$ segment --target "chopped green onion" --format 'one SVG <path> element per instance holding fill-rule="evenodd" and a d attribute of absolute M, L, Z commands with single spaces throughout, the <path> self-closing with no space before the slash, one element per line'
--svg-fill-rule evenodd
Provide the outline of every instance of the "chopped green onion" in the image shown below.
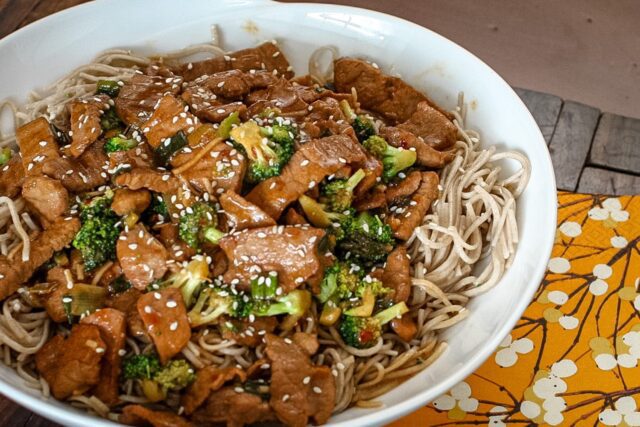
<path fill-rule="evenodd" d="M 105 94 L 113 98 L 117 96 L 120 90 L 120 87 L 116 81 L 110 80 L 99 80 L 97 83 L 97 94 Z"/>

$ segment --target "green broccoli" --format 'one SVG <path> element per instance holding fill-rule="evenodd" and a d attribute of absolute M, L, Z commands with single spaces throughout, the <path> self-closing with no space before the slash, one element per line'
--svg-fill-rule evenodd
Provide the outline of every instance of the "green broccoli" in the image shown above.
<path fill-rule="evenodd" d="M 192 327 L 197 327 L 202 325 L 216 323 L 222 314 L 234 317 L 245 317 L 250 314 L 252 307 L 251 302 L 247 295 L 217 286 L 212 286 L 203 289 L 200 293 L 194 306 L 188 314 L 189 320 Z"/>
<path fill-rule="evenodd" d="M 99 94 L 105 94 L 112 98 L 117 97 L 120 90 L 120 87 L 117 81 L 109 80 L 99 80 L 97 83 L 97 88 L 96 92 Z"/>
<path fill-rule="evenodd" d="M 272 272 L 266 276 L 259 276 L 252 279 L 250 283 L 251 298 L 256 301 L 271 301 L 277 297 L 277 291 L 279 284 L 277 274 L 276 272 Z"/>
<path fill-rule="evenodd" d="M 380 136 L 375 135 L 370 137 L 363 142 L 363 146 L 376 157 L 383 161 L 383 177 L 385 181 L 388 181 L 396 176 L 400 172 L 405 169 L 412 166 L 416 162 L 417 156 L 415 151 L 392 147 Z"/>
<path fill-rule="evenodd" d="M 153 354 L 140 354 L 133 355 L 123 360 L 122 365 L 122 374 L 124 379 L 138 381 L 146 398 L 151 402 L 157 402 L 165 399 L 168 391 L 178 391 L 186 387 L 195 380 L 195 372 L 192 366 L 187 362 L 183 360 L 173 360 L 163 367 L 161 365 L 157 355 Z"/>
<path fill-rule="evenodd" d="M 72 243 L 73 247 L 79 250 L 82 255 L 86 271 L 90 271 L 110 260 L 115 258 L 115 250 L 118 237 L 122 228 L 120 218 L 109 208 L 114 194 L 110 191 L 101 196 L 97 197 L 81 207 L 80 219 L 82 224 Z"/>
<path fill-rule="evenodd" d="M 135 148 L 139 143 L 134 139 L 127 139 L 120 136 L 115 136 L 117 137 L 112 137 L 107 139 L 106 143 L 104 145 L 103 149 L 106 153 L 110 153 L 120 151 L 126 151 L 130 149 Z"/>
<path fill-rule="evenodd" d="M 4 147 L 0 149 L 0 166 L 4 166 L 6 164 L 10 161 L 13 154 L 13 153 L 10 148 L 6 147 Z"/>
<path fill-rule="evenodd" d="M 111 282 L 108 287 L 110 294 L 116 294 L 124 292 L 131 288 L 131 282 L 127 281 L 124 275 L 120 275 Z"/>
<path fill-rule="evenodd" d="M 122 364 L 122 374 L 124 379 L 129 380 L 135 380 L 150 379 L 162 368 L 158 357 L 154 354 L 136 354 L 123 359 Z"/>
<path fill-rule="evenodd" d="M 216 245 L 225 234 L 217 229 L 218 222 L 216 209 L 210 204 L 205 202 L 199 201 L 188 207 L 180 218 L 179 223 L 179 237 L 192 248 L 199 250 L 203 244 L 207 242 Z"/>
<path fill-rule="evenodd" d="M 124 129 L 124 124 L 117 114 L 114 107 L 107 109 L 102 115 L 101 118 L 101 126 L 104 132 L 110 131 L 116 129 Z"/>
<path fill-rule="evenodd" d="M 196 257 L 180 270 L 172 274 L 165 280 L 157 284 L 157 288 L 172 287 L 180 289 L 186 306 L 189 307 L 195 299 L 195 297 L 200 289 L 202 284 L 208 282 L 209 269 L 206 261 L 200 257 Z"/>
<path fill-rule="evenodd" d="M 344 315 L 338 329 L 342 338 L 347 345 L 357 348 L 367 348 L 374 345 L 382 334 L 382 326 L 394 319 L 401 316 L 410 310 L 403 301 L 387 309 L 380 312 L 371 317 L 359 317 Z"/>
<path fill-rule="evenodd" d="M 239 113 L 236 111 L 227 116 L 225 119 L 223 119 L 218 128 L 217 132 L 217 136 L 225 140 L 230 137 L 230 133 L 234 125 L 240 125 Z"/>
<path fill-rule="evenodd" d="M 249 160 L 249 166 L 245 178 L 248 183 L 255 184 L 274 176 L 278 176 L 293 154 L 295 134 L 287 128 L 276 125 L 269 128 L 261 128 L 253 121 L 248 121 L 230 131 L 230 135 L 236 147 L 245 153 Z"/>
<path fill-rule="evenodd" d="M 297 289 L 277 298 L 271 304 L 260 304 L 253 307 L 252 314 L 259 316 L 274 316 L 284 314 L 288 314 L 298 318 L 303 316 L 309 308 L 311 303 L 311 296 L 309 292 L 305 290 Z"/>
<path fill-rule="evenodd" d="M 376 130 L 372 121 L 363 115 L 356 115 L 353 111 L 347 100 L 342 100 L 340 103 L 341 110 L 353 128 L 359 141 L 362 142 L 374 135 L 376 135 Z"/>
<path fill-rule="evenodd" d="M 344 259 L 354 260 L 365 266 L 369 266 L 385 260 L 387 255 L 393 249 L 395 242 L 393 237 L 391 228 L 387 225 L 376 215 L 371 214 L 367 212 L 361 212 L 358 216 L 341 223 L 341 232 L 336 243 L 336 251 L 338 255 Z"/>
<path fill-rule="evenodd" d="M 321 189 L 322 200 L 329 208 L 332 212 L 343 212 L 351 207 L 354 196 L 353 191 L 366 175 L 364 170 L 360 169 L 347 179 L 335 179 L 324 184 Z"/>
<path fill-rule="evenodd" d="M 361 286 L 362 280 L 364 276 L 364 270 L 356 264 L 350 264 L 336 260 L 334 264 L 325 270 L 323 279 L 318 297 L 319 301 L 324 303 L 331 299 L 344 300 L 353 297 L 358 291 Z"/>
<path fill-rule="evenodd" d="M 179 359 L 171 361 L 155 373 L 152 378 L 155 382 L 159 384 L 162 389 L 168 391 L 178 391 L 185 388 L 195 380 L 195 372 L 192 366 L 187 361 Z"/>
<path fill-rule="evenodd" d="M 328 210 L 326 205 L 320 203 L 308 196 L 302 195 L 298 200 L 299 203 L 305 215 L 311 224 L 317 227 L 327 228 L 333 226 L 333 224 L 340 224 L 348 220 L 353 214 L 353 210 L 349 209 L 345 210 L 342 212 L 332 212 Z"/>

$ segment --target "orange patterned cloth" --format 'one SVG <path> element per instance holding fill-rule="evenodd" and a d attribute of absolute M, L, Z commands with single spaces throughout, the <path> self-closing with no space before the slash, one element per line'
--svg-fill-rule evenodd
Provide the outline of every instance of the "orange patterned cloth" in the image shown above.
<path fill-rule="evenodd" d="M 467 425 L 502 426 L 509 425 L 532 426 L 542 425 L 581 426 L 640 426 L 640 196 L 609 197 L 560 192 L 559 197 L 558 225 L 555 243 L 546 276 L 531 303 L 511 333 L 489 359 L 475 373 L 427 406 L 395 422 L 390 426 L 462 426 Z"/>

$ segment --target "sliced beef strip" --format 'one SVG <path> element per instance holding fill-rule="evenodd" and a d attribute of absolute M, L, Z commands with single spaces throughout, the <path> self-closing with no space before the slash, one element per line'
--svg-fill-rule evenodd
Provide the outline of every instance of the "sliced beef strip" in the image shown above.
<path fill-rule="evenodd" d="M 100 331 L 101 337 L 106 344 L 106 349 L 102 363 L 99 383 L 95 387 L 92 392 L 94 395 L 107 405 L 112 406 L 119 402 L 119 380 L 121 369 L 121 358 L 120 351 L 124 349 L 126 334 L 126 327 L 125 314 L 118 310 L 111 308 L 105 308 L 96 311 L 88 316 L 84 317 L 79 323 L 98 326 Z"/>
<path fill-rule="evenodd" d="M 147 120 L 152 113 L 160 99 L 166 94 L 176 95 L 180 92 L 182 83 L 182 78 L 178 77 L 167 77 L 159 75 L 150 76 L 143 74 L 135 74 L 120 90 L 115 102 L 116 111 L 119 117 L 128 125 L 133 125 L 141 123 Z"/>
<path fill-rule="evenodd" d="M 153 164 L 152 158 L 153 154 L 149 145 L 143 142 L 134 148 L 129 150 L 112 152 L 108 154 L 109 170 L 113 173 L 120 169 L 143 168 L 151 168 Z"/>
<path fill-rule="evenodd" d="M 115 183 L 120 186 L 126 187 L 133 190 L 147 189 L 159 193 L 166 193 L 175 192 L 180 186 L 179 179 L 170 172 L 164 172 L 148 168 L 138 167 L 133 167 L 130 171 L 119 174 L 115 179 Z"/>
<path fill-rule="evenodd" d="M 152 282 L 163 277 L 167 270 L 167 266 L 168 252 L 162 243 L 156 239 L 153 235 L 146 231 L 142 225 L 138 224 L 134 227 L 121 233 L 116 246 L 116 251 L 117 257 L 123 272 L 128 281 L 137 289 L 143 290 Z"/>
<path fill-rule="evenodd" d="M 291 78 L 293 73 L 287 60 L 276 44 L 270 42 L 266 42 L 254 48 L 245 49 L 230 53 L 227 55 L 213 58 L 202 61 L 189 63 L 180 65 L 174 72 L 184 77 L 188 82 L 204 75 L 209 75 L 223 71 L 236 69 L 241 71 L 248 72 L 251 70 L 266 70 L 276 75 L 283 75 L 287 78 Z"/>
<path fill-rule="evenodd" d="M 421 182 L 419 188 L 409 199 L 399 206 L 384 219 L 391 228 L 395 237 L 402 240 L 408 240 L 411 236 L 415 228 L 421 224 L 423 218 L 430 208 L 433 201 L 437 198 L 439 193 L 438 188 L 439 179 L 437 173 L 433 172 L 421 172 L 422 176 Z"/>
<path fill-rule="evenodd" d="M 358 97 L 358 102 L 366 109 L 379 114 L 392 123 L 397 124 L 408 120 L 415 111 L 420 102 L 426 102 L 446 116 L 450 117 L 449 113 L 441 109 L 434 102 L 399 78 L 386 75 L 376 67 L 362 60 L 345 57 L 334 61 L 334 84 L 338 92 L 351 93 L 351 87 L 356 89 Z"/>
<path fill-rule="evenodd" d="M 55 267 L 47 272 L 47 282 L 49 285 L 48 292 L 47 292 L 40 296 L 38 298 L 52 320 L 57 323 L 67 322 L 68 318 L 62 300 L 65 294 L 69 293 L 72 283 L 68 283 L 65 271 L 62 267 Z"/>
<path fill-rule="evenodd" d="M 192 417 L 195 422 L 208 424 L 213 423 L 217 425 L 223 424 L 229 427 L 241 427 L 248 425 L 276 420 L 275 416 L 268 402 L 264 400 L 258 395 L 245 392 L 241 393 L 237 392 L 234 387 L 229 386 L 213 392 L 207 400 L 205 405 L 195 412 Z"/>
<path fill-rule="evenodd" d="M 264 210 L 268 215 L 277 220 L 288 205 L 295 201 L 308 190 L 315 187 L 326 177 L 336 172 L 346 164 L 361 163 L 365 161 L 365 153 L 361 146 L 346 135 L 339 135 L 313 140 L 303 145 L 294 154 L 279 176 L 268 179 L 260 183 L 247 195 L 246 199 Z"/>
<path fill-rule="evenodd" d="M 429 145 L 409 131 L 396 127 L 385 127 L 380 132 L 389 144 L 398 148 L 411 149 L 415 149 L 417 157 L 416 164 L 431 168 L 441 168 L 451 161 L 455 156 L 455 151 L 439 151 Z"/>
<path fill-rule="evenodd" d="M 187 315 L 187 311 L 180 290 L 173 288 L 166 288 L 161 290 L 143 294 L 138 300 L 137 309 L 146 329 L 155 346 L 162 364 L 166 363 L 186 346 L 191 336 L 191 329 Z"/>
<path fill-rule="evenodd" d="M 67 190 L 59 181 L 43 176 L 31 176 L 25 180 L 22 191 L 22 195 L 27 203 L 36 213 L 42 225 L 46 228 L 52 223 L 66 212 L 69 206 L 69 195 Z"/>
<path fill-rule="evenodd" d="M 158 105 L 146 122 L 141 125 L 142 132 L 144 133 L 150 146 L 154 149 L 167 142 L 166 139 L 172 137 L 179 131 L 185 131 L 187 134 L 192 132 L 198 124 L 198 119 L 189 112 L 187 108 L 182 102 L 172 95 L 168 94 L 161 98 Z"/>
<path fill-rule="evenodd" d="M 118 421 L 125 425 L 144 427 L 150 426 L 153 427 L 192 427 L 195 425 L 180 416 L 172 412 L 164 411 L 158 411 L 150 409 L 140 405 L 126 405 L 123 409 Z"/>
<path fill-rule="evenodd" d="M 304 216 L 299 213 L 292 207 L 287 209 L 284 218 L 284 222 L 288 225 L 307 225 L 308 223 Z"/>
<path fill-rule="evenodd" d="M 137 310 L 137 302 L 142 294 L 140 291 L 134 288 L 130 288 L 130 289 L 108 297 L 105 303 L 106 306 L 115 309 L 124 313 L 126 321 L 128 333 L 130 335 L 137 338 L 142 338 L 145 342 L 149 341 L 143 322 Z"/>
<path fill-rule="evenodd" d="M 312 138 L 318 138 L 328 135 L 333 135 L 346 134 L 356 140 L 357 140 L 355 133 L 343 113 L 337 100 L 329 97 L 313 101 L 308 108 L 309 111 L 300 127 Z"/>
<path fill-rule="evenodd" d="M 76 193 L 89 191 L 106 184 L 108 181 L 107 171 L 109 167 L 109 160 L 103 149 L 104 144 L 104 140 L 98 140 L 86 149 L 80 157 L 76 159 L 67 157 L 61 157 L 47 161 L 43 164 L 42 172 L 49 177 L 59 180 L 64 187 L 68 190 Z"/>
<path fill-rule="evenodd" d="M 35 270 L 50 259 L 54 253 L 66 247 L 73 239 L 80 228 L 80 221 L 76 218 L 60 218 L 53 223 L 50 227 L 31 241 L 31 247 L 30 256 L 28 261 L 22 261 L 20 254 L 10 260 L 3 256 L 0 256 L 0 302 L 17 291 L 21 284 L 28 280 L 33 274 Z"/>
<path fill-rule="evenodd" d="M 390 323 L 392 329 L 400 338 L 406 342 L 409 342 L 416 337 L 418 331 L 417 329 L 417 325 L 413 318 L 411 317 L 411 313 L 406 313 L 399 318 L 394 318 Z"/>
<path fill-rule="evenodd" d="M 173 223 L 167 223 L 157 227 L 159 234 L 159 238 L 168 250 L 171 258 L 180 262 L 189 260 L 193 256 L 197 254 L 196 250 L 187 245 L 183 240 L 179 238 L 179 232 L 178 225 Z"/>
<path fill-rule="evenodd" d="M 247 166 L 245 157 L 236 149 L 224 142 L 221 142 L 213 147 L 210 152 L 204 155 L 194 166 L 189 168 L 179 175 L 197 190 L 202 193 L 206 192 L 212 194 L 221 194 L 225 191 L 231 190 L 237 193 L 241 193 L 243 181 Z M 204 147 L 196 147 L 189 153 L 183 151 L 174 156 L 171 162 L 174 168 L 179 167 L 193 158 Z"/>
<path fill-rule="evenodd" d="M 360 182 L 354 190 L 354 196 L 357 198 L 361 197 L 365 194 L 379 182 L 384 169 L 382 162 L 371 154 L 367 153 L 366 155 L 366 159 L 362 164 L 354 165 L 354 169 L 362 168 L 365 173 L 365 177 Z"/>
<path fill-rule="evenodd" d="M 257 206 L 247 201 L 241 196 L 229 189 L 219 197 L 219 202 L 224 211 L 228 219 L 230 227 L 238 231 L 250 228 L 255 228 L 266 227 L 276 225 L 276 222 Z"/>
<path fill-rule="evenodd" d="M 295 332 L 292 337 L 292 341 L 305 351 L 309 356 L 313 356 L 317 352 L 319 348 L 319 343 L 316 335 L 302 332 Z"/>
<path fill-rule="evenodd" d="M 254 348 L 263 343 L 262 337 L 266 333 L 270 333 L 274 331 L 278 325 L 277 317 L 269 316 L 267 317 L 257 317 L 252 321 L 245 319 L 240 320 L 229 318 L 224 318 L 221 322 L 222 335 L 224 339 L 232 340 L 241 345 Z"/>
<path fill-rule="evenodd" d="M 270 404 L 279 420 L 286 425 L 297 427 L 305 427 L 311 419 L 315 424 L 324 424 L 332 414 L 335 404 L 335 383 L 329 367 L 313 365 L 307 352 L 297 344 L 271 334 L 266 334 L 266 354 L 271 363 L 271 369 Z"/>
<path fill-rule="evenodd" d="M 109 102 L 110 98 L 106 95 L 96 95 L 88 98 L 71 101 L 68 105 L 71 129 L 70 134 L 72 138 L 71 144 L 68 153 L 75 158 L 79 157 L 86 149 L 97 140 L 102 132 L 101 122 L 100 118 L 103 112 L 110 108 Z"/>
<path fill-rule="evenodd" d="M 151 194 L 147 189 L 134 190 L 130 190 L 126 188 L 116 189 L 111 205 L 111 209 L 119 216 L 124 216 L 130 213 L 134 213 L 138 215 L 145 211 L 150 204 L 151 200 Z"/>
<path fill-rule="evenodd" d="M 456 127 L 449 117 L 430 105 L 426 102 L 420 102 L 417 106 L 416 110 L 407 121 L 397 126 L 399 128 L 412 133 L 420 138 L 430 146 L 438 150 L 444 150 L 449 148 L 455 144 L 458 135 L 458 131 Z"/>
<path fill-rule="evenodd" d="M 353 206 L 358 212 L 371 210 L 381 208 L 386 205 L 385 186 L 381 185 L 375 187 L 369 192 L 358 199 L 354 202 Z"/>
<path fill-rule="evenodd" d="M 382 281 L 385 286 L 393 289 L 393 300 L 397 303 L 402 301 L 406 302 L 410 296 L 411 290 L 410 262 L 405 246 L 398 246 L 388 255 L 384 269 Z"/>
<path fill-rule="evenodd" d="M 223 98 L 218 98 L 210 89 L 197 88 L 186 88 L 181 97 L 189 106 L 195 116 L 204 121 L 215 123 L 220 122 L 233 113 L 237 112 L 242 121 L 247 119 L 247 107 L 240 101 L 230 101 Z"/>
<path fill-rule="evenodd" d="M 186 393 L 182 396 L 181 403 L 184 408 L 186 414 L 190 415 L 207 400 L 211 393 L 223 387 L 225 383 L 236 380 L 242 382 L 246 382 L 246 375 L 243 370 L 235 367 L 220 368 L 212 366 L 208 366 L 197 371 L 195 381 L 187 388 Z"/>
<path fill-rule="evenodd" d="M 78 324 L 73 327 L 67 340 L 61 335 L 57 335 L 50 339 L 36 354 L 35 360 L 37 369 L 50 386 L 53 396 L 57 399 L 63 400 L 71 396 L 84 393 L 100 381 L 101 362 L 105 354 L 106 344 L 101 337 L 100 328 L 94 325 Z"/>
<path fill-rule="evenodd" d="M 317 245 L 326 233 L 322 230 L 307 226 L 274 226 L 240 231 L 226 236 L 221 240 L 219 245 L 224 251 L 228 259 L 233 260 L 224 276 L 225 281 L 229 283 L 234 280 L 239 280 L 242 287 L 249 286 L 250 277 L 254 276 L 256 265 L 263 273 L 274 271 L 278 273 L 279 283 L 285 292 L 289 292 L 300 286 L 310 277 L 317 273 L 320 267 L 317 251 Z"/>
<path fill-rule="evenodd" d="M 36 176 L 41 174 L 43 165 L 48 161 L 54 159 L 58 159 L 60 155 L 56 141 L 50 125 L 46 119 L 41 117 L 26 124 L 17 129 L 16 134 L 17 142 L 19 146 L 23 165 L 26 176 Z"/>
<path fill-rule="evenodd" d="M 266 89 L 255 91 L 247 98 L 246 102 L 250 104 L 247 115 L 252 116 L 262 113 L 265 109 L 277 109 L 283 117 L 301 118 L 308 114 L 309 103 L 315 99 L 309 96 L 308 89 L 302 86 L 292 84 L 289 80 L 282 78 L 270 86 Z"/>
<path fill-rule="evenodd" d="M 25 172 L 22 161 L 21 155 L 15 152 L 9 162 L 0 168 L 0 194 L 7 197 L 14 198 L 20 193 L 25 177 Z"/>
<path fill-rule="evenodd" d="M 413 195 L 418 189 L 422 180 L 422 175 L 420 171 L 414 171 L 405 176 L 407 177 L 398 182 L 388 186 L 384 194 L 387 203 L 390 204 L 401 199 Z"/>

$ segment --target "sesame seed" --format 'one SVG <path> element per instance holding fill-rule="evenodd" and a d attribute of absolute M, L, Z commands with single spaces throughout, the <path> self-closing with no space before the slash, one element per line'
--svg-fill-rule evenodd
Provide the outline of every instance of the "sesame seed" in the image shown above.
<path fill-rule="evenodd" d="M 132 243 L 127 246 L 132 250 L 136 250 L 138 246 L 136 243 Z"/>
<path fill-rule="evenodd" d="M 152 307 L 147 305 L 147 306 L 144 307 L 144 309 L 145 313 L 149 313 L 148 314 L 152 312 Z"/>
<path fill-rule="evenodd" d="M 166 306 L 169 308 L 173 308 L 177 307 L 177 302 L 172 300 L 168 300 L 170 301 L 167 301 Z"/>
<path fill-rule="evenodd" d="M 125 349 L 121 349 L 118 351 L 118 355 L 121 356 L 125 356 L 127 352 Z"/>
<path fill-rule="evenodd" d="M 96 351 L 96 353 L 100 354 L 105 352 L 105 349 L 101 347 L 97 347 L 95 351 Z"/>
<path fill-rule="evenodd" d="M 161 295 L 160 293 L 156 292 L 155 291 L 153 295 L 155 299 L 160 300 L 162 296 Z"/>
<path fill-rule="evenodd" d="M 173 331 L 177 330 L 178 326 L 178 322 L 176 321 L 175 321 L 170 324 L 170 330 Z"/>
<path fill-rule="evenodd" d="M 314 387 L 313 388 L 313 392 L 317 394 L 321 394 L 322 393 L 322 389 L 316 386 Z"/>
<path fill-rule="evenodd" d="M 284 396 L 283 394 L 282 401 L 282 402 L 286 402 L 290 399 L 290 395 L 289 394 L 285 394 Z"/>
<path fill-rule="evenodd" d="M 235 387 L 234 390 L 236 393 L 243 393 L 244 391 L 245 390 L 241 387 Z"/>
<path fill-rule="evenodd" d="M 304 383 L 305 385 L 310 383 L 311 379 L 309 376 L 307 376 L 303 379 L 302 383 L 303 381 L 303 385 Z"/>

